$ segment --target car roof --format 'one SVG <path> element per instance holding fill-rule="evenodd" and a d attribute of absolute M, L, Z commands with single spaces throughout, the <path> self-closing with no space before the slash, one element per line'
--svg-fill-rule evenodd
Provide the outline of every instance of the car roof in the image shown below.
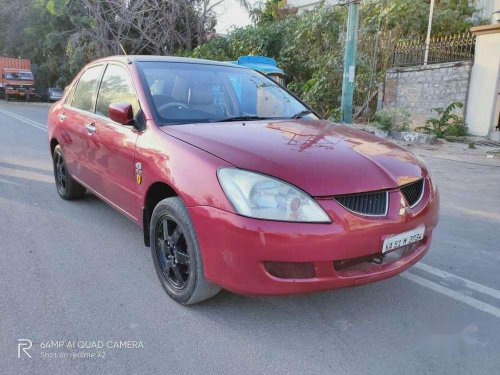
<path fill-rule="evenodd" d="M 209 65 L 228 66 L 227 62 L 218 61 L 202 59 L 171 56 L 144 55 L 116 55 L 107 57 L 95 61 L 92 63 L 111 61 L 119 61 L 124 63 L 147 62 L 170 62 L 181 63 L 198 64 Z M 230 66 L 248 69 L 247 67 L 235 65 L 228 65 Z"/>

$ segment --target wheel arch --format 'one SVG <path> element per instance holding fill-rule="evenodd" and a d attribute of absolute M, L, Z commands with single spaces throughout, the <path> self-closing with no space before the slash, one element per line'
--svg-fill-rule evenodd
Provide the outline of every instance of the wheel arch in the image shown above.
<path fill-rule="evenodd" d="M 156 206 L 161 200 L 172 197 L 179 197 L 179 195 L 173 187 L 167 183 L 162 181 L 158 181 L 151 184 L 148 189 L 145 196 L 143 205 L 142 214 L 142 218 L 144 237 L 144 242 L 145 246 L 150 247 L 150 222 L 153 211 Z"/>
<path fill-rule="evenodd" d="M 57 139 L 56 138 L 52 138 L 50 141 L 50 151 L 52 156 L 54 152 L 56 146 L 60 144 L 59 143 Z"/>

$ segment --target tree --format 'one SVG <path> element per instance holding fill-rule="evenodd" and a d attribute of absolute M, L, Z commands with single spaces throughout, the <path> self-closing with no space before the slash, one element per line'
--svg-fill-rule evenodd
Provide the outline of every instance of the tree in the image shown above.
<path fill-rule="evenodd" d="M 215 27 L 214 8 L 223 0 L 33 0 L 0 0 L 0 54 L 30 58 L 34 64 L 37 85 L 44 86 L 65 85 L 85 63 L 99 57 L 122 53 L 122 47 L 130 54 L 154 54 L 158 55 L 173 54 L 183 50 L 189 50 L 206 41 L 207 33 Z"/>
<path fill-rule="evenodd" d="M 200 43 L 205 41 L 205 36 L 208 30 L 214 27 L 213 8 L 221 2 L 212 3 L 208 0 L 83 0 L 91 21 L 82 27 L 74 38 L 84 38 L 88 37 L 95 41 L 100 55 L 119 54 L 123 45 L 129 54 L 172 54 L 179 50 L 188 50 Z"/>
<path fill-rule="evenodd" d="M 283 3 L 277 0 L 269 0 L 260 8 L 250 10 L 254 14 L 258 14 L 254 25 L 234 30 L 225 38 L 215 38 L 185 54 L 190 56 L 218 60 L 235 60 L 241 55 L 263 55 L 275 58 L 287 74 L 288 87 L 326 117 L 333 115 L 340 104 L 338 99 L 340 95 L 343 72 L 343 51 L 347 13 L 346 7 L 340 6 L 329 7 L 321 6 L 312 11 L 297 15 L 292 12 L 276 14 L 276 7 Z M 426 34 L 429 4 L 422 0 L 364 0 L 361 5 L 357 69 L 356 73 L 355 104 L 361 106 L 376 93 L 377 83 L 383 81 L 387 69 L 389 68 L 394 44 L 401 38 L 418 38 Z M 442 0 L 436 3 L 433 26 L 434 33 L 464 31 L 472 25 L 471 16 L 475 9 L 465 0 Z"/>
<path fill-rule="evenodd" d="M 257 5 L 256 7 L 249 7 L 248 3 L 243 3 L 244 8 L 246 6 L 252 18 L 256 24 L 262 24 L 267 22 L 271 22 L 280 20 L 290 15 L 297 13 L 297 9 L 287 6 L 287 0 L 268 0 L 261 6 Z"/>

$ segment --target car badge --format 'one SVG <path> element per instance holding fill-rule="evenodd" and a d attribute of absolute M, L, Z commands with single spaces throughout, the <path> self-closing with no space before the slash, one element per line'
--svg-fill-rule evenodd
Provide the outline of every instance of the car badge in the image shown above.
<path fill-rule="evenodd" d="M 136 178 L 136 182 L 138 185 L 142 184 L 142 164 L 139 162 L 135 163 Z"/>

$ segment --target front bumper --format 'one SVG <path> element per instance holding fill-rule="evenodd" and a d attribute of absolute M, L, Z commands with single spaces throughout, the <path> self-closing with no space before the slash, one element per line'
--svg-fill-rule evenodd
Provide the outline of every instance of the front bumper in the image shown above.
<path fill-rule="evenodd" d="M 387 278 L 400 273 L 420 260 L 429 249 L 433 230 L 438 221 L 439 199 L 427 179 L 424 196 L 419 204 L 404 215 L 400 216 L 400 192 L 396 190 L 390 192 L 389 212 L 386 217 L 379 218 L 362 216 L 349 212 L 332 199 L 318 201 L 332 219 L 332 224 L 324 224 L 277 222 L 248 218 L 215 208 L 206 206 L 188 207 L 189 212 L 194 224 L 202 254 L 203 265 L 206 278 L 213 283 L 236 293 L 256 295 L 278 295 L 303 293 L 333 289 L 364 284 Z M 381 264 L 368 263 L 355 267 L 340 269 L 334 268 L 334 262 L 380 254 L 384 237 L 404 232 L 425 224 L 425 237 L 409 251 L 392 261 L 385 261 Z M 264 262 L 313 262 L 315 277 L 304 279 L 279 278 L 270 274 L 264 266 Z"/>

